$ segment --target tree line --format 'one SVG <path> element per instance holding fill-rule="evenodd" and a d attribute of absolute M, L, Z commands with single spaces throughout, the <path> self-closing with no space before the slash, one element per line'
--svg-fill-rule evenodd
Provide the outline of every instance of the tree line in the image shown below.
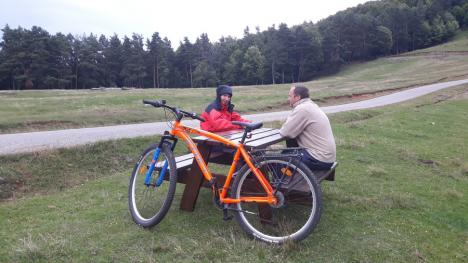
<path fill-rule="evenodd" d="M 170 41 L 156 32 L 148 40 L 135 33 L 130 37 L 85 35 L 79 36 L 59 33 L 52 35 L 42 28 L 34 26 L 30 29 L 19 27 L 15 29 L 5 25 L 3 29 L 3 37 L 0 43 L 0 89 L 85 89 L 97 87 L 129 87 L 148 88 L 207 87 L 223 83 L 234 85 L 276 84 L 307 81 L 318 76 L 335 72 L 344 64 L 354 61 L 361 61 L 427 47 L 442 43 L 454 35 L 459 28 L 468 26 L 468 0 L 384 0 L 368 2 L 339 12 L 316 23 L 308 22 L 290 27 L 285 24 L 274 25 L 263 31 L 258 28 L 253 33 L 246 27 L 243 38 L 224 37 L 212 43 L 206 33 L 202 34 L 192 44 L 186 37 L 175 50 Z"/>

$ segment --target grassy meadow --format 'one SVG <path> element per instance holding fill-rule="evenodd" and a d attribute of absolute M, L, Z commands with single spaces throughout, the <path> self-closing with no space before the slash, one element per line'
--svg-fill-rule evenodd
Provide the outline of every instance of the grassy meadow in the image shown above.
<path fill-rule="evenodd" d="M 201 112 L 204 108 L 215 96 L 215 88 L 198 88 L 196 89 L 155 89 L 133 90 L 106 90 L 24 91 L 0 91 L 0 134 L 17 132 L 98 126 L 144 122 L 164 121 L 164 113 L 151 107 L 143 107 L 141 99 L 166 99 L 169 103 L 194 112 Z M 321 104 L 330 103 L 330 98 L 345 96 L 337 102 L 346 102 L 351 95 L 379 92 L 468 77 L 468 55 L 464 55 L 448 53 L 440 54 L 436 52 L 441 50 L 452 51 L 468 51 L 468 32 L 464 31 L 451 41 L 443 45 L 428 49 L 426 53 L 416 56 L 410 54 L 383 58 L 364 63 L 355 63 L 345 66 L 338 74 L 303 83 L 311 89 L 313 98 Z M 244 114 L 248 113 L 284 110 L 288 109 L 286 101 L 290 84 L 280 84 L 276 85 L 248 86 L 234 87 L 233 101 L 236 106 L 236 110 Z"/>
<path fill-rule="evenodd" d="M 105 142 L 69 149 L 60 149 L 31 154 L 0 157 L 0 176 L 7 182 L 0 185 L 3 195 L 0 204 L 0 262 L 217 262 L 221 261 L 232 262 L 468 262 L 468 171 L 467 140 L 468 84 L 442 91 L 405 103 L 374 109 L 335 114 L 330 116 L 337 144 L 339 165 L 336 182 L 322 182 L 324 210 L 321 220 L 314 232 L 301 243 L 272 246 L 247 239 L 235 221 L 224 222 L 220 211 L 212 205 L 210 191 L 203 188 L 194 213 L 183 212 L 178 209 L 181 187 L 170 211 L 162 223 L 150 230 L 143 229 L 134 224 L 128 211 L 127 198 L 128 179 L 138 153 L 157 137 L 130 139 Z M 119 93 L 100 93 L 90 98 L 88 92 L 62 92 L 63 98 L 75 93 L 70 105 L 94 101 L 103 103 L 121 99 L 120 108 L 134 100 L 134 110 L 142 108 L 137 102 L 140 95 L 167 91 L 124 91 L 133 95 L 132 99 L 111 95 Z M 16 101 L 29 100 L 32 93 L 16 93 L 10 97 Z M 45 100 L 53 101 L 59 97 L 45 91 Z M 179 100 L 191 106 L 192 101 L 181 96 Z M 276 128 L 281 124 L 276 122 L 267 124 Z M 236 95 L 243 92 L 243 88 L 237 88 Z M 180 146 L 179 153 L 185 150 Z"/>

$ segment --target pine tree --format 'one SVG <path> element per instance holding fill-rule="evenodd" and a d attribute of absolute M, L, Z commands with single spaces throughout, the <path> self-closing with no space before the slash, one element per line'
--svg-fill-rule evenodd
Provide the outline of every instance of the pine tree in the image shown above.
<path fill-rule="evenodd" d="M 194 88 L 193 81 L 193 72 L 196 66 L 195 59 L 195 50 L 193 44 L 192 45 L 186 36 L 183 43 L 181 42 L 176 52 L 176 63 L 178 66 L 180 72 L 182 72 L 182 86 Z"/>
<path fill-rule="evenodd" d="M 131 40 L 127 37 L 124 38 L 123 47 L 122 51 L 123 65 L 121 73 L 123 80 L 124 86 L 142 88 L 144 87 L 143 83 L 144 79 L 147 75 L 146 73 L 144 59 L 146 55 L 144 48 L 143 41 L 143 37 L 137 34 L 133 34 Z"/>
<path fill-rule="evenodd" d="M 264 73 L 265 59 L 258 47 L 254 46 L 250 46 L 247 50 L 244 55 L 244 61 L 242 65 L 242 71 L 244 76 L 247 83 L 252 84 L 258 84 L 262 83 Z"/>
<path fill-rule="evenodd" d="M 105 63 L 107 71 L 107 78 L 109 86 L 113 86 L 122 87 L 123 85 L 123 79 L 120 75 L 122 70 L 123 58 L 122 54 L 123 52 L 122 48 L 122 44 L 118 36 L 115 33 L 109 40 L 108 46 L 104 49 L 104 53 Z"/>

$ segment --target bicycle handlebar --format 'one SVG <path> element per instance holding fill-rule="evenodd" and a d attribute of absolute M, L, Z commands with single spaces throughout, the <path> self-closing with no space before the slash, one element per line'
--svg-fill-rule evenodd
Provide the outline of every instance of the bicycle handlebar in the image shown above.
<path fill-rule="evenodd" d="M 159 107 L 163 107 L 168 109 L 174 112 L 179 119 L 184 116 L 187 117 L 189 117 L 193 119 L 196 119 L 202 122 L 205 122 L 205 119 L 195 113 L 191 112 L 186 112 L 188 111 L 181 110 L 175 107 L 173 107 L 166 105 L 166 101 L 164 100 L 161 101 L 143 100 L 143 103 L 149 105 L 151 105 L 158 108 Z"/>
<path fill-rule="evenodd" d="M 163 102 L 157 101 L 143 100 L 143 102 L 144 104 L 151 105 L 155 107 L 161 107 L 165 104 L 161 103 Z"/>
<path fill-rule="evenodd" d="M 189 117 L 193 119 L 196 119 L 202 122 L 205 122 L 205 119 L 202 117 L 196 114 L 197 113 L 182 111 L 184 110 L 178 110 L 183 113 L 185 117 L 186 116 Z"/>

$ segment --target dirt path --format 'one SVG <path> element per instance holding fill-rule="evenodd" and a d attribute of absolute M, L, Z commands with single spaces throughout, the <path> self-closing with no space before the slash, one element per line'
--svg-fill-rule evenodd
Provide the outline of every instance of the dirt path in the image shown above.
<path fill-rule="evenodd" d="M 158 122 L 156 123 L 149 123 L 111 126 L 101 127 L 47 131 L 26 133 L 8 134 L 0 135 L 0 155 L 34 152 L 49 149 L 74 146 L 92 143 L 99 141 L 161 134 L 167 127 L 166 122 Z M 468 83 L 468 79 L 460 80 L 428 85 L 406 90 L 383 96 L 357 102 L 339 105 L 323 107 L 321 108 L 328 114 L 340 112 L 378 107 L 405 101 L 443 89 L 463 84 Z M 289 111 L 282 111 L 248 115 L 244 117 L 253 121 L 261 121 L 265 122 L 282 120 L 286 119 Z M 184 123 L 190 126 L 198 126 L 198 121 L 185 121 Z"/>

